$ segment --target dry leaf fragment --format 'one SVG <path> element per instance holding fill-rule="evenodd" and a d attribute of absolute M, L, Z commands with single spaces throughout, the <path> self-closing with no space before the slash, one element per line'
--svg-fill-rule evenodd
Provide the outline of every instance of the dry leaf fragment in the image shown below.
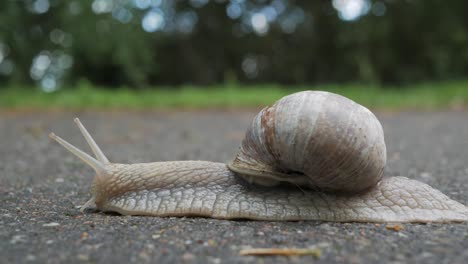
<path fill-rule="evenodd" d="M 385 228 L 389 230 L 398 231 L 396 232 L 403 230 L 403 226 L 396 224 L 392 225 L 386 225 Z"/>
<path fill-rule="evenodd" d="M 87 232 L 83 232 L 80 236 L 80 239 L 83 240 L 88 238 L 89 234 Z"/>
<path fill-rule="evenodd" d="M 314 248 L 254 248 L 250 249 L 244 249 L 239 252 L 239 254 L 243 256 L 247 255 L 260 256 L 296 256 L 311 255 L 317 258 L 319 258 L 321 254 L 321 250 Z"/>
<path fill-rule="evenodd" d="M 207 242 L 208 245 L 211 246 L 215 246 L 216 244 L 216 243 L 213 239 L 209 239 Z"/>

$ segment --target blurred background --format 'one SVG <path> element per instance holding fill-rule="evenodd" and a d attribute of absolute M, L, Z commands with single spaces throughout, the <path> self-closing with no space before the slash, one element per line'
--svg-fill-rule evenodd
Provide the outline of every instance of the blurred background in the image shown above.
<path fill-rule="evenodd" d="M 68 89 L 82 85 L 112 89 L 169 89 L 188 85 L 200 88 L 216 85 L 234 84 L 238 86 L 268 84 L 286 87 L 355 84 L 401 90 L 411 88 L 413 84 L 462 80 L 468 75 L 468 2 L 461 0 L 322 0 L 318 1 L 294 0 L 5 0 L 0 2 L 0 90 L 18 87 L 46 92 Z M 463 93 L 464 87 L 458 87 L 458 93 Z"/>

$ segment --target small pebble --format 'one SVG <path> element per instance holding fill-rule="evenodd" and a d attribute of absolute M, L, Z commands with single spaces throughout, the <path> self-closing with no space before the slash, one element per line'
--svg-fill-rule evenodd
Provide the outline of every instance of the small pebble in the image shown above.
<path fill-rule="evenodd" d="M 429 252 L 423 252 L 421 255 L 422 258 L 431 258 L 435 255 L 433 253 Z"/>
<path fill-rule="evenodd" d="M 147 244 L 146 247 L 147 249 L 151 250 L 155 249 L 155 245 L 153 244 Z"/>
<path fill-rule="evenodd" d="M 209 262 L 215 264 L 219 264 L 221 263 L 221 259 L 219 258 L 209 257 Z"/>
<path fill-rule="evenodd" d="M 83 261 L 89 261 L 89 255 L 83 254 L 78 254 L 77 257 L 78 260 Z"/>
<path fill-rule="evenodd" d="M 319 248 L 326 248 L 331 246 L 331 244 L 327 242 L 321 242 L 315 245 Z"/>
<path fill-rule="evenodd" d="M 146 261 L 149 261 L 151 258 L 149 254 L 145 251 L 141 251 L 138 255 L 140 259 L 142 259 Z"/>
<path fill-rule="evenodd" d="M 431 177 L 431 174 L 427 172 L 422 172 L 420 175 L 421 177 L 427 179 Z"/>
<path fill-rule="evenodd" d="M 182 259 L 185 261 L 190 261 L 195 259 L 195 255 L 194 255 L 190 253 L 185 253 L 182 255 Z"/>
<path fill-rule="evenodd" d="M 286 241 L 286 237 L 281 235 L 274 235 L 271 237 L 271 241 L 276 244 L 281 244 L 285 242 Z"/>
<path fill-rule="evenodd" d="M 14 235 L 10 241 L 11 244 L 15 244 L 23 242 L 26 242 L 26 236 L 24 235 Z"/>
<path fill-rule="evenodd" d="M 403 238 L 407 238 L 408 236 L 403 233 L 399 232 L 398 235 L 398 236 Z"/>
<path fill-rule="evenodd" d="M 50 222 L 52 223 L 43 224 L 43 227 L 55 227 L 61 225 L 59 223 L 55 222 Z"/>

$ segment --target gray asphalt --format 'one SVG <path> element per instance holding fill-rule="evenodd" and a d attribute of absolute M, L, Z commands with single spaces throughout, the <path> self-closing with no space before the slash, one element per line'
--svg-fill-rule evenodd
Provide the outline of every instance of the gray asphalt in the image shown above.
<path fill-rule="evenodd" d="M 197 218 L 128 217 L 91 211 L 82 214 L 77 207 L 90 197 L 88 191 L 94 172 L 58 145 L 49 141 L 47 135 L 51 130 L 82 149 L 90 152 L 71 119 L 78 115 L 111 161 L 126 163 L 190 159 L 226 162 L 234 156 L 244 132 L 254 113 L 246 112 L 212 112 L 174 113 L 156 112 L 135 113 L 119 112 L 98 113 L 90 112 L 68 113 L 0 113 L 0 263 L 64 263 L 264 263 L 273 260 L 280 263 L 465 263 L 468 258 L 468 224 L 402 224 L 400 231 L 388 229 L 386 224 L 331 223 L 314 221 L 304 222 L 279 222 L 231 221 Z M 403 175 L 425 182 L 464 204 L 468 204 L 468 113 L 447 112 L 443 113 L 378 113 L 384 127 L 388 151 L 387 175 Z M 239 250 L 254 247 L 284 247 L 317 248 L 321 253 L 319 257 L 265 257 L 239 256 Z"/>

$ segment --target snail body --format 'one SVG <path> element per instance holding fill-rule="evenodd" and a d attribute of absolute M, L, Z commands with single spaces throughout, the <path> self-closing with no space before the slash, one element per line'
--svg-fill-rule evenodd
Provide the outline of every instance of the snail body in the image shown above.
<path fill-rule="evenodd" d="M 205 161 L 179 161 L 127 164 L 110 163 L 79 120 L 75 121 L 96 156 L 92 157 L 52 133 L 49 136 L 91 166 L 96 172 L 91 189 L 92 197 L 81 209 L 93 206 L 100 210 L 116 212 L 125 215 L 180 216 L 198 216 L 225 219 L 283 220 L 318 220 L 344 222 L 459 222 L 468 221 L 468 207 L 451 199 L 439 191 L 423 183 L 403 177 L 382 178 L 386 160 L 386 150 L 382 127 L 376 117 L 366 108 L 344 97 L 332 93 L 307 91 L 286 96 L 270 107 L 264 108 L 254 119 L 234 160 L 228 164 Z"/>

